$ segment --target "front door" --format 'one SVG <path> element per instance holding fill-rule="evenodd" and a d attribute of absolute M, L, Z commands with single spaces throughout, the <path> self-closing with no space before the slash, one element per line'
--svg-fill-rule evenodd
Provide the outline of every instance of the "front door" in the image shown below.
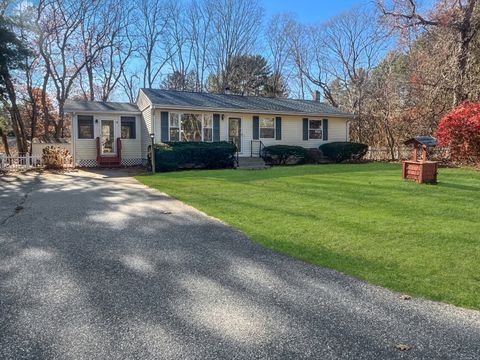
<path fill-rule="evenodd" d="M 229 142 L 233 142 L 237 147 L 239 153 L 242 151 L 241 146 L 241 119 L 239 118 L 229 118 L 228 127 L 228 138 Z"/>
<path fill-rule="evenodd" d="M 102 154 L 109 155 L 114 155 L 116 148 L 115 144 L 114 127 L 114 120 L 101 120 L 101 148 Z"/>

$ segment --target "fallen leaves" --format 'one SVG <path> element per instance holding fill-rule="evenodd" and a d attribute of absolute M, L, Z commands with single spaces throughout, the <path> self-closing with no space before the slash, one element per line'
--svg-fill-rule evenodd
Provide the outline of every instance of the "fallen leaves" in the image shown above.
<path fill-rule="evenodd" d="M 407 344 L 396 344 L 395 347 L 396 350 L 403 351 L 408 351 L 412 349 L 412 346 Z"/>

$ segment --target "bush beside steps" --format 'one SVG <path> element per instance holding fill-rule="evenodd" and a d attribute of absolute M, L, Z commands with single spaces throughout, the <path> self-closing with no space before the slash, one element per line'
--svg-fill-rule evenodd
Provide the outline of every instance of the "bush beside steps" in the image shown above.
<path fill-rule="evenodd" d="M 224 141 L 222 142 L 167 142 L 160 144 L 154 145 L 155 153 L 155 168 L 157 172 L 162 172 L 189 169 L 212 169 L 233 168 L 235 164 L 236 145 Z"/>
<path fill-rule="evenodd" d="M 266 163 L 272 165 L 291 165 L 304 163 L 307 154 L 307 150 L 300 146 L 278 145 L 271 146 L 266 146 L 263 150 L 262 156 Z"/>

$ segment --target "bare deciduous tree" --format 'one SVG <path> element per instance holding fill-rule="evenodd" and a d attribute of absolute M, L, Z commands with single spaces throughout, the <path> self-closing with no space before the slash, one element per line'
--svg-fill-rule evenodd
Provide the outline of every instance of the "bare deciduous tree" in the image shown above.
<path fill-rule="evenodd" d="M 162 71 L 168 62 L 171 55 L 170 49 L 165 41 L 165 31 L 168 25 L 168 17 L 165 11 L 166 6 L 163 0 L 139 0 L 137 4 L 136 27 L 135 31 L 138 42 L 138 57 L 142 60 L 143 74 L 143 87 L 152 87 L 159 85 Z"/>
<path fill-rule="evenodd" d="M 388 20 L 392 20 L 391 23 L 395 28 L 402 30 L 421 27 L 425 29 L 438 28 L 444 28 L 454 33 L 456 37 L 458 82 L 455 85 L 455 95 L 454 104 L 456 105 L 469 98 L 469 92 L 465 84 L 468 77 L 468 67 L 471 60 L 471 47 L 472 41 L 478 33 L 480 26 L 480 20 L 478 14 L 478 0 L 457 1 L 443 0 L 438 1 L 434 10 L 427 13 L 422 13 L 416 0 L 395 0 L 389 1 L 381 0 L 377 0 L 377 3 L 384 16 Z"/>
<path fill-rule="evenodd" d="M 296 24 L 292 14 L 280 14 L 272 17 L 267 26 L 266 39 L 267 50 L 269 57 L 272 72 L 271 85 L 272 89 L 278 89 L 284 86 L 286 81 L 288 81 L 287 70 L 291 56 L 291 37 L 293 34 Z M 288 74 L 292 71 L 288 70 Z"/>
<path fill-rule="evenodd" d="M 70 0 L 66 1 L 56 0 L 40 0 L 37 9 L 38 42 L 39 50 L 45 65 L 45 71 L 48 75 L 47 82 L 53 84 L 59 115 L 58 121 L 54 123 L 55 127 L 55 137 L 63 137 L 65 120 L 64 105 L 84 68 L 90 63 L 96 59 L 100 52 L 108 46 L 107 40 L 111 29 L 107 24 L 97 24 L 86 32 L 82 30 L 89 19 L 94 18 L 98 9 L 99 3 L 86 0 Z M 84 37 L 87 32 L 88 40 Z M 81 55 L 87 52 L 87 56 Z"/>
<path fill-rule="evenodd" d="M 333 18 L 326 23 L 315 26 L 304 27 L 300 35 L 294 38 L 293 51 L 298 68 L 311 83 L 321 89 L 325 99 L 334 106 L 340 106 L 356 114 L 354 139 L 362 140 L 362 107 L 365 96 L 364 91 L 365 84 L 371 72 L 382 58 L 386 45 L 388 33 L 380 24 L 365 19 L 376 19 L 370 8 L 358 7 Z"/>
<path fill-rule="evenodd" d="M 212 20 L 212 14 L 205 1 L 197 0 L 192 0 L 187 9 L 187 17 L 189 25 L 188 31 L 190 35 L 189 39 L 193 58 L 193 63 L 195 75 L 195 91 L 203 91 L 205 88 L 205 84 L 208 70 L 210 66 L 208 59 L 210 45 L 213 37 L 210 28 Z"/>
<path fill-rule="evenodd" d="M 217 74 L 223 74 L 217 79 L 218 83 L 215 87 L 219 89 L 225 89 L 230 74 L 226 71 L 229 63 L 233 57 L 247 54 L 253 50 L 257 42 L 258 36 L 263 15 L 263 10 L 259 4 L 258 0 L 205 0 L 208 8 L 211 14 L 211 41 L 211 48 L 210 57 L 213 67 L 213 71 Z"/>

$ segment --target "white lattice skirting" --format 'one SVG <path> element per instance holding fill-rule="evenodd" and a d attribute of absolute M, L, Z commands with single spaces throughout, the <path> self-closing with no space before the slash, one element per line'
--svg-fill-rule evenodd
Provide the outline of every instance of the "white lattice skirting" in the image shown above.
<path fill-rule="evenodd" d="M 77 161 L 77 166 L 79 167 L 83 167 L 87 168 L 92 167 L 97 167 L 97 163 L 96 159 L 82 159 Z"/>
<path fill-rule="evenodd" d="M 128 159 L 122 159 L 122 165 L 125 166 L 139 166 L 143 164 L 143 160 L 140 158 L 132 158 Z"/>
<path fill-rule="evenodd" d="M 140 166 L 144 164 L 144 160 L 140 158 L 128 158 L 126 159 L 122 159 L 122 165 L 126 167 L 133 166 Z M 97 163 L 96 159 L 82 159 L 77 161 L 77 166 L 79 167 L 83 167 L 88 168 L 97 167 Z"/>

